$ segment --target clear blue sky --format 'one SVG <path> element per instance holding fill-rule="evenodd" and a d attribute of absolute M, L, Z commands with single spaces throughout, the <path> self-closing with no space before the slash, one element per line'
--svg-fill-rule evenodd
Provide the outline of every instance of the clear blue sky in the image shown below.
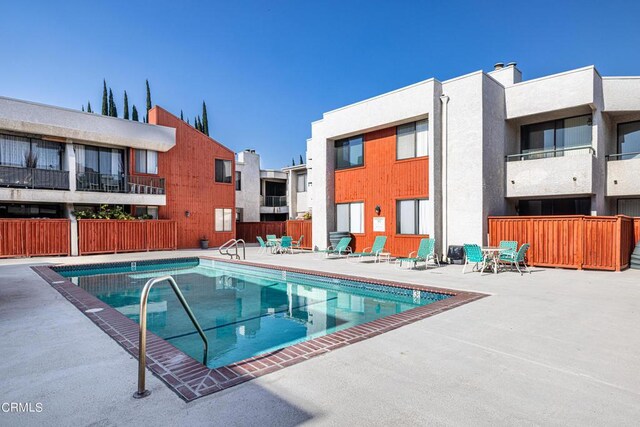
<path fill-rule="evenodd" d="M 262 155 L 264 167 L 282 167 L 304 152 L 311 122 L 320 118 L 323 112 L 432 77 L 443 80 L 480 69 L 489 70 L 496 61 L 517 61 L 526 79 L 592 64 L 604 75 L 640 75 L 640 1 L 473 2 L 469 1 L 410 2 L 406 1 L 225 1 L 215 2 L 161 1 L 66 1 L 29 2 L 3 1 L 0 5 L 0 95 L 79 109 L 89 99 L 94 109 L 100 109 L 102 78 L 113 88 L 121 114 L 123 90 L 128 90 L 130 102 L 144 110 L 144 79 L 149 78 L 154 102 L 179 116 L 181 108 L 189 119 L 200 112 L 202 99 L 207 101 L 211 135 L 235 151 L 251 147 Z"/>

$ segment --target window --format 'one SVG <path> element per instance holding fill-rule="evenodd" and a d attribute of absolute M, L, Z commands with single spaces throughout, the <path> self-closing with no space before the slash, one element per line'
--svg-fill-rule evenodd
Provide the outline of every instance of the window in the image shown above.
<path fill-rule="evenodd" d="M 361 202 L 357 203 L 336 204 L 336 231 L 347 231 L 353 233 L 364 233 L 364 203 Z"/>
<path fill-rule="evenodd" d="M 242 187 L 241 178 L 241 173 L 240 171 L 236 171 L 235 174 L 235 190 L 237 191 L 241 191 Z"/>
<path fill-rule="evenodd" d="M 142 150 L 136 149 L 135 152 L 135 173 L 157 174 L 158 172 L 157 166 L 158 160 L 158 152 L 151 150 Z"/>
<path fill-rule="evenodd" d="M 590 146 L 592 141 L 592 133 L 591 129 L 592 121 L 591 115 L 585 115 L 576 117 L 522 126 L 521 131 L 521 154 L 534 153 L 538 151 L 553 151 L 552 153 L 543 154 L 534 158 L 561 156 L 565 154 L 561 151 L 555 151 L 573 147 Z"/>
<path fill-rule="evenodd" d="M 618 125 L 618 153 L 623 155 L 617 158 L 622 159 L 620 160 L 635 158 L 640 158 L 640 121 L 625 123 Z"/>
<path fill-rule="evenodd" d="M 617 210 L 619 215 L 625 215 L 633 217 L 640 217 L 640 199 L 619 199 L 617 203 L 618 205 Z"/>
<path fill-rule="evenodd" d="M 124 173 L 124 151 L 120 149 L 91 146 L 78 144 L 74 144 L 74 148 L 76 157 L 76 169 L 79 174 L 87 174 L 120 175 Z"/>
<path fill-rule="evenodd" d="M 217 208 L 215 211 L 215 232 L 221 232 L 232 231 L 232 209 L 228 209 Z"/>
<path fill-rule="evenodd" d="M 222 183 L 232 183 L 231 168 L 231 160 L 215 159 L 215 182 Z"/>
<path fill-rule="evenodd" d="M 415 199 L 413 200 L 398 200 L 396 205 L 397 211 L 396 217 L 397 225 L 396 230 L 398 234 L 421 235 L 427 235 L 427 226 L 428 216 L 427 212 L 428 200 L 424 199 Z"/>
<path fill-rule="evenodd" d="M 136 218 L 145 217 L 152 219 L 158 219 L 158 207 L 156 206 L 136 206 L 135 208 L 134 215 Z"/>
<path fill-rule="evenodd" d="M 2 134 L 0 134 L 0 165 L 43 169 L 62 170 L 62 154 L 64 150 L 63 144 L 55 142 L 32 138 Z"/>
<path fill-rule="evenodd" d="M 306 173 L 302 173 L 297 175 L 297 192 L 306 192 L 307 190 L 307 175 Z"/>
<path fill-rule="evenodd" d="M 401 125 L 396 128 L 397 148 L 397 160 L 426 156 L 428 155 L 428 120 L 422 120 L 415 122 Z"/>
<path fill-rule="evenodd" d="M 559 215 L 591 215 L 591 198 L 572 198 L 552 199 L 530 200 L 520 200 L 518 203 L 518 214 L 522 216 Z"/>
<path fill-rule="evenodd" d="M 364 163 L 363 143 L 364 139 L 362 135 L 335 141 L 336 157 L 336 169 L 343 169 L 353 167 L 362 166 Z"/>
<path fill-rule="evenodd" d="M 236 222 L 242 222 L 243 220 L 243 209 L 241 208 L 236 208 Z"/>

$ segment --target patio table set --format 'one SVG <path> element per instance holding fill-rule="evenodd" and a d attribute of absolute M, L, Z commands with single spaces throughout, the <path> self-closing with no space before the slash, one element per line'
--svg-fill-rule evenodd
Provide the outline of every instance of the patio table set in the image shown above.
<path fill-rule="evenodd" d="M 474 244 L 464 244 L 465 258 L 465 264 L 463 268 L 464 275 L 466 268 L 469 264 L 473 264 L 472 272 L 477 269 L 481 273 L 488 269 L 492 271 L 495 275 L 502 269 L 508 266 L 511 268 L 516 267 L 517 271 L 523 274 L 521 267 L 522 264 L 524 271 L 531 272 L 526 263 L 525 257 L 530 245 L 527 242 L 518 249 L 518 242 L 514 241 L 501 241 L 499 246 L 481 246 Z"/>
<path fill-rule="evenodd" d="M 288 253 L 293 254 L 296 249 L 301 251 L 304 234 L 295 242 L 291 236 L 283 236 L 278 238 L 276 235 L 267 235 L 265 240 L 261 236 L 257 236 L 257 240 L 260 246 L 260 253 L 283 254 Z"/>

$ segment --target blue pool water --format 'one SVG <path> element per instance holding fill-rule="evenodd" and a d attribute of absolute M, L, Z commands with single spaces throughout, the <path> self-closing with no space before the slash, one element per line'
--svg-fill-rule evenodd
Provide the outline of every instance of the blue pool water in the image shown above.
<path fill-rule="evenodd" d="M 448 298 L 448 295 L 390 287 L 262 268 L 244 266 L 220 261 L 200 260 L 193 258 L 169 263 L 141 262 L 135 265 L 119 264 L 81 269 L 65 267 L 57 268 L 57 272 L 136 322 L 139 320 L 139 301 L 142 288 L 150 278 L 168 274 L 173 276 L 210 341 L 207 365 L 211 368 L 222 366 L 277 349 Z M 157 283 L 150 291 L 148 309 L 148 329 L 197 360 L 202 358 L 202 341 L 167 283 Z"/>

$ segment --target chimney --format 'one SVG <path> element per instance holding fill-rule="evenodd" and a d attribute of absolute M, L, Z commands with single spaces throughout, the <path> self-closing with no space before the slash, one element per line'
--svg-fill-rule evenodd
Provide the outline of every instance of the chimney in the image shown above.
<path fill-rule="evenodd" d="M 515 62 L 510 62 L 505 66 L 510 67 L 516 67 L 517 63 Z"/>
<path fill-rule="evenodd" d="M 494 64 L 494 71 L 500 70 L 504 68 L 504 63 L 502 62 L 498 62 Z"/>

